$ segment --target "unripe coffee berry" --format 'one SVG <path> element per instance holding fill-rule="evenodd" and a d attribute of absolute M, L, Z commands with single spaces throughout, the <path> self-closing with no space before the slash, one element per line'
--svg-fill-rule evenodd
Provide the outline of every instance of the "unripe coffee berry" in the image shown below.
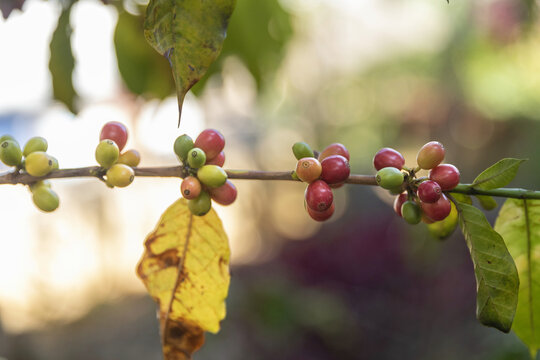
<path fill-rule="evenodd" d="M 341 183 L 345 181 L 349 178 L 350 172 L 350 167 L 349 163 L 346 158 L 340 155 L 332 155 L 323 159 L 321 163 L 322 170 L 320 178 L 329 184 L 336 184 Z"/>
<path fill-rule="evenodd" d="M 427 226 L 429 232 L 434 238 L 442 240 L 450 236 L 454 231 L 457 227 L 458 223 L 458 213 L 454 203 L 451 203 L 451 210 L 449 215 L 444 219 L 440 221 L 434 222 Z"/>
<path fill-rule="evenodd" d="M 120 164 L 116 163 L 108 169 L 106 174 L 108 183 L 113 186 L 120 187 L 125 187 L 131 184 L 135 177 L 134 170 L 130 167 L 124 164 Z"/>
<path fill-rule="evenodd" d="M 321 163 L 316 159 L 312 157 L 306 157 L 298 160 L 296 168 L 296 174 L 301 181 L 308 183 L 310 183 L 316 180 L 321 176 L 322 168 Z"/>
<path fill-rule="evenodd" d="M 202 216 L 206 214 L 210 211 L 211 207 L 211 200 L 210 196 L 207 191 L 202 190 L 198 197 L 194 199 L 188 201 L 188 207 L 192 214 L 198 216 Z"/>
<path fill-rule="evenodd" d="M 204 151 L 202 149 L 198 148 L 194 148 L 189 151 L 187 161 L 190 167 L 195 168 L 199 168 L 203 166 L 205 164 L 206 160 L 206 155 Z"/>
<path fill-rule="evenodd" d="M 303 158 L 315 157 L 314 153 L 310 146 L 307 143 L 303 142 L 297 142 L 292 146 L 292 150 L 294 155 L 297 160 L 299 160 Z"/>
<path fill-rule="evenodd" d="M 225 184 L 219 187 L 215 188 L 211 188 L 208 190 L 210 195 L 213 200 L 222 205 L 230 205 L 236 200 L 237 196 L 237 190 L 233 183 L 228 179 Z"/>
<path fill-rule="evenodd" d="M 109 139 L 105 139 L 100 142 L 96 148 L 95 155 L 96 160 L 102 167 L 107 168 L 111 167 L 119 158 L 119 148 L 114 141 Z"/>
<path fill-rule="evenodd" d="M 34 138 L 29 139 L 25 145 L 24 147 L 23 154 L 24 156 L 28 156 L 29 154 L 33 152 L 38 151 L 46 152 L 48 148 L 48 144 L 46 139 L 42 137 L 32 137 Z"/>
<path fill-rule="evenodd" d="M 322 161 L 330 156 L 335 155 L 340 155 L 347 159 L 348 162 L 350 160 L 350 156 L 349 152 L 346 147 L 342 144 L 338 143 L 334 143 L 329 145 L 320 153 L 319 157 L 319 161 L 323 162 Z"/>
<path fill-rule="evenodd" d="M 394 204 L 393 206 L 394 210 L 398 216 L 402 217 L 402 213 L 401 210 L 403 203 L 405 203 L 406 202 L 408 198 L 408 194 L 405 192 L 395 197 Z"/>
<path fill-rule="evenodd" d="M 404 180 L 404 174 L 398 169 L 394 167 L 385 167 L 377 172 L 376 177 L 377 184 L 385 189 L 391 189 L 396 188 L 402 184 Z"/>
<path fill-rule="evenodd" d="M 306 207 L 308 213 L 313 220 L 321 222 L 324 221 L 328 220 L 333 214 L 335 210 L 335 205 L 333 202 L 332 205 L 327 209 L 323 211 L 316 211 L 312 209 L 308 206 L 309 207 Z"/>
<path fill-rule="evenodd" d="M 318 211 L 323 211 L 327 209 L 332 205 L 333 199 L 333 194 L 331 189 L 325 181 L 321 180 L 317 180 L 309 184 L 305 192 L 305 198 L 307 206 L 313 210 Z"/>
<path fill-rule="evenodd" d="M 119 163 L 124 164 L 133 168 L 138 166 L 140 162 L 141 158 L 140 153 L 136 150 L 132 149 L 127 151 L 120 155 L 117 161 Z"/>
<path fill-rule="evenodd" d="M 437 166 L 430 171 L 429 176 L 430 180 L 437 182 L 440 186 L 443 191 L 453 190 L 459 183 L 460 179 L 460 174 L 458 169 L 454 165 L 448 164 L 443 164 Z"/>
<path fill-rule="evenodd" d="M 51 184 L 49 180 L 41 180 L 29 185 L 29 187 L 32 192 L 36 189 L 40 187 L 45 187 L 50 189 L 52 185 Z"/>
<path fill-rule="evenodd" d="M 439 164 L 444 160 L 445 152 L 443 145 L 439 142 L 435 141 L 432 141 L 425 144 L 419 151 L 417 155 L 417 163 L 420 168 L 428 170 L 433 168 Z"/>
<path fill-rule="evenodd" d="M 123 149 L 127 141 L 128 136 L 128 132 L 126 127 L 122 123 L 113 121 L 105 124 L 102 129 L 100 135 L 100 141 L 107 139 L 114 141 L 120 151 Z"/>
<path fill-rule="evenodd" d="M 197 177 L 201 183 L 209 187 L 215 188 L 221 186 L 226 182 L 227 178 L 227 174 L 224 169 L 216 165 L 204 165 L 199 169 L 197 173 Z"/>
<path fill-rule="evenodd" d="M 423 182 L 418 186 L 417 193 L 418 196 L 421 201 L 427 203 L 433 203 L 439 200 L 440 196 L 441 196 L 442 192 L 440 185 L 434 181 L 428 180 Z"/>
<path fill-rule="evenodd" d="M 4 141 L 9 140 L 13 141 L 18 144 L 17 140 L 12 136 L 8 134 L 7 134 L 0 136 L 0 144 Z"/>
<path fill-rule="evenodd" d="M 0 145 L 0 160 L 5 164 L 9 166 L 20 166 L 22 159 L 22 152 L 17 142 L 12 140 L 4 140 Z"/>
<path fill-rule="evenodd" d="M 421 209 L 416 203 L 412 201 L 407 201 L 403 203 L 401 210 L 402 216 L 405 220 L 407 222 L 410 224 L 418 224 L 421 220 Z"/>
<path fill-rule="evenodd" d="M 53 160 L 45 152 L 37 151 L 28 155 L 25 160 L 25 168 L 27 173 L 33 176 L 38 177 L 44 176 L 48 174 L 53 170 L 54 164 Z"/>
<path fill-rule="evenodd" d="M 212 129 L 206 129 L 199 134 L 194 143 L 194 146 L 201 149 L 205 152 L 208 159 L 212 159 L 218 155 L 224 148 L 225 144 L 225 139 L 221 133 L 216 130 Z"/>
<path fill-rule="evenodd" d="M 216 165 L 222 167 L 224 167 L 223 166 L 225 162 L 225 155 L 224 151 L 221 151 L 217 156 L 212 159 L 207 159 L 206 162 L 207 165 Z"/>
<path fill-rule="evenodd" d="M 373 165 L 377 171 L 383 168 L 388 167 L 393 167 L 401 170 L 405 163 L 404 157 L 397 151 L 391 148 L 386 147 L 379 150 L 375 155 L 373 159 Z"/>
<path fill-rule="evenodd" d="M 192 138 L 185 134 L 176 138 L 175 142 L 174 143 L 174 151 L 175 153 L 184 164 L 187 160 L 188 154 L 190 150 L 194 148 L 194 144 Z"/>
<path fill-rule="evenodd" d="M 183 197 L 189 200 L 197 198 L 200 194 L 202 187 L 200 182 L 196 177 L 192 176 L 188 176 L 182 181 L 181 188 L 181 193 Z"/>
<path fill-rule="evenodd" d="M 440 198 L 437 202 L 433 203 L 427 203 L 421 202 L 421 208 L 424 214 L 430 219 L 434 221 L 440 221 L 446 218 L 450 214 L 451 208 L 451 204 L 449 199 L 443 193 Z"/>
<path fill-rule="evenodd" d="M 56 170 L 59 169 L 59 164 L 57 158 L 48 154 L 49 159 L 52 161 L 52 170 Z"/>
<path fill-rule="evenodd" d="M 59 204 L 59 198 L 57 194 L 52 190 L 48 187 L 44 186 L 36 187 L 32 192 L 32 198 L 35 205 L 41 210 L 45 212 L 51 212 L 58 208 Z"/>

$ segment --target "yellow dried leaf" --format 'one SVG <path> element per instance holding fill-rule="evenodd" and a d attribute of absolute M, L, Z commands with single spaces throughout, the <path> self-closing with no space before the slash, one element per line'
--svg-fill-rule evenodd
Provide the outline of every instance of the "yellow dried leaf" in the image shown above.
<path fill-rule="evenodd" d="M 225 300 L 227 296 L 230 281 L 229 266 L 230 251 L 227 238 L 219 218 L 213 209 L 203 217 L 191 215 L 185 199 L 179 199 L 165 211 L 155 229 L 145 240 L 145 251 L 137 267 L 137 273 L 144 283 L 149 293 L 158 304 L 163 350 L 165 359 L 170 360 L 190 359 L 192 353 L 201 347 L 204 342 L 204 332 L 209 331 L 215 333 L 219 331 L 221 321 L 225 316 Z"/>

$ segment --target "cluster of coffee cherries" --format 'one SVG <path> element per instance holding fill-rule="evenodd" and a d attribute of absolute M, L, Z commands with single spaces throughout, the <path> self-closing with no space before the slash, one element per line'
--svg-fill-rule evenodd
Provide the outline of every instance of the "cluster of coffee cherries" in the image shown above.
<path fill-rule="evenodd" d="M 5 135 L 0 138 L 0 159 L 5 165 L 17 167 L 17 171 L 25 172 L 34 177 L 43 177 L 59 167 L 57 159 L 46 152 L 48 148 L 47 140 L 42 137 L 34 137 L 28 140 L 22 150 L 15 138 L 9 135 Z M 51 212 L 58 208 L 59 204 L 59 197 L 51 188 L 51 184 L 46 180 L 42 180 L 34 183 L 29 186 L 34 204 L 41 210 L 47 212 Z"/>
<path fill-rule="evenodd" d="M 441 164 L 445 155 L 445 150 L 442 144 L 436 141 L 431 141 L 424 145 L 417 154 L 417 168 L 411 170 L 404 167 L 405 161 L 402 155 L 397 151 L 391 148 L 384 148 L 378 151 L 373 159 L 374 168 L 378 171 L 376 177 L 377 183 L 382 187 L 389 190 L 394 194 L 398 194 L 394 202 L 394 209 L 397 214 L 402 217 L 410 224 L 417 224 L 422 221 L 428 224 L 444 220 L 451 212 L 452 204 L 444 192 L 452 190 L 459 184 L 460 174 L 457 168 L 450 164 Z M 422 169 L 429 170 L 429 177 L 416 179 L 416 173 Z"/>
<path fill-rule="evenodd" d="M 237 194 L 237 190 L 233 183 L 229 180 L 226 172 L 222 167 L 225 161 L 225 154 L 223 150 L 225 146 L 225 138 L 221 133 L 213 129 L 206 129 L 199 134 L 195 141 L 189 136 L 185 134 L 178 137 L 174 143 L 174 151 L 183 165 L 184 178 L 181 184 L 181 192 L 183 197 L 188 200 L 188 207 L 192 214 L 198 216 L 202 216 L 209 212 L 211 208 L 211 199 L 222 205 L 230 205 L 236 200 Z"/>
<path fill-rule="evenodd" d="M 317 221 L 324 221 L 328 219 L 333 215 L 335 207 L 333 200 L 333 195 L 332 188 L 336 188 L 341 187 L 348 178 L 350 174 L 350 169 L 349 162 L 350 156 L 348 151 L 345 146 L 339 143 L 334 143 L 328 146 L 317 156 L 308 144 L 302 142 L 298 142 L 293 145 L 292 149 L 297 161 L 296 169 L 293 173 L 293 177 L 309 184 L 306 189 L 305 194 L 305 207 L 311 218 Z"/>
<path fill-rule="evenodd" d="M 105 178 L 106 184 L 110 187 L 125 187 L 129 185 L 133 182 L 135 176 L 133 168 L 139 165 L 141 158 L 139 152 L 132 149 L 121 153 L 128 139 L 128 132 L 126 127 L 122 123 L 113 121 L 105 124 L 102 128 L 100 134 L 100 141 L 96 148 L 95 157 L 100 166 L 106 169 Z"/>

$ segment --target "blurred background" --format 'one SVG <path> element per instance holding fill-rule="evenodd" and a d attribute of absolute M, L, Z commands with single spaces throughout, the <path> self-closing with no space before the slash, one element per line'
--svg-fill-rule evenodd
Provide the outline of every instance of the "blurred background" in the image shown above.
<path fill-rule="evenodd" d="M 290 148 L 295 141 L 306 141 L 318 150 L 333 142 L 342 142 L 350 149 L 352 173 L 373 174 L 371 159 L 380 147 L 391 146 L 402 152 L 412 167 L 419 147 L 431 140 L 440 140 L 447 149 L 447 162 L 458 165 L 465 183 L 501 157 L 529 158 L 512 185 L 538 189 L 540 153 L 540 31 L 533 0 L 478 0 L 473 2 L 432 0 L 238 0 L 221 56 L 185 101 L 181 126 L 177 128 L 177 105 L 168 63 L 145 42 L 142 29 L 145 1 L 0 0 L 0 133 L 14 135 L 20 143 L 39 135 L 49 139 L 49 152 L 59 159 L 61 168 L 95 165 L 94 151 L 102 124 L 112 120 L 124 122 L 131 132 L 127 147 L 141 151 L 143 167 L 178 164 L 171 147 L 175 138 L 184 132 L 194 137 L 207 126 L 218 129 L 226 136 L 226 169 L 292 170 L 296 162 Z M 304 184 L 237 180 L 239 199 L 230 207 L 215 206 L 226 226 L 232 249 L 232 279 L 227 316 L 218 335 L 208 335 L 206 345 L 195 355 L 196 359 L 415 359 L 529 359 L 528 352 L 513 333 L 506 335 L 478 323 L 475 318 L 475 282 L 472 264 L 463 238 L 458 232 L 445 241 L 431 239 L 424 225 L 408 226 L 392 212 L 392 196 L 371 187 L 348 185 L 336 191 L 336 215 L 322 225 L 311 220 L 303 208 Z M 142 243 L 165 209 L 180 196 L 180 180 L 137 178 L 129 188 L 111 190 L 95 179 L 54 180 L 53 187 L 61 197 L 60 209 L 49 215 L 34 208 L 28 189 L 22 186 L 0 186 L 0 357 L 12 360 L 64 360 L 161 359 L 156 308 L 133 271 L 143 251 Z M 495 219 L 496 209 L 487 218 Z"/>

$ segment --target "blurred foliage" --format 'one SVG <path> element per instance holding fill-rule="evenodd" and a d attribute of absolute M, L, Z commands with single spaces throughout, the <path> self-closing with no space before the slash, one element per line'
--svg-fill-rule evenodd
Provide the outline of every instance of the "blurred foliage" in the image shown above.
<path fill-rule="evenodd" d="M 7 19 L 10 15 L 13 10 L 17 9 L 21 10 L 25 0 L 3 0 L 1 1 L 0 2 L 0 10 L 2 13 L 4 18 Z"/>

